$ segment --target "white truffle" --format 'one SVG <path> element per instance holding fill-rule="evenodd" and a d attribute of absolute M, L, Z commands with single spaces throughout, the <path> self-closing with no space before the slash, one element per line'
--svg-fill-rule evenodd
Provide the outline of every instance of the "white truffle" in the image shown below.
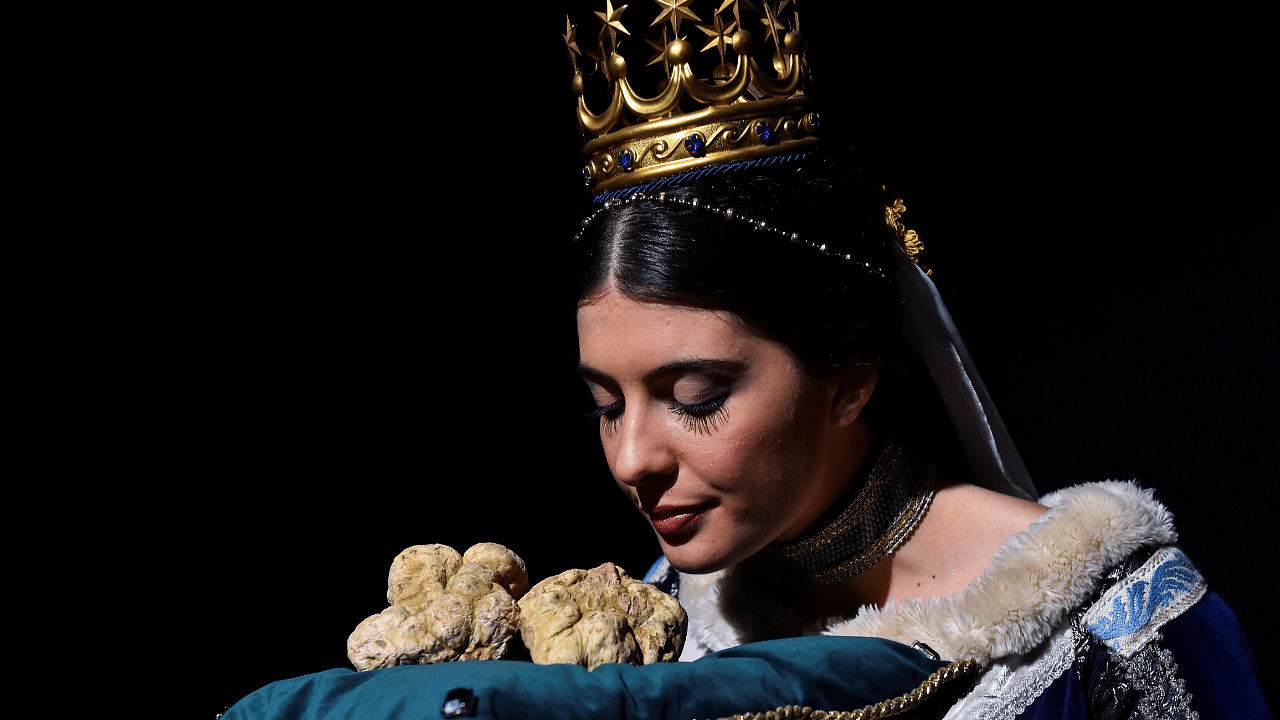
<path fill-rule="evenodd" d="M 520 601 L 520 632 L 534 662 L 540 664 L 563 663 L 576 664 L 592 669 L 603 663 L 621 662 L 636 665 L 676 661 L 683 646 L 687 625 L 687 615 L 677 600 L 655 587 L 629 577 L 625 571 L 609 562 L 589 571 L 578 569 L 567 571 L 538 583 Z"/>
<path fill-rule="evenodd" d="M 461 556 L 452 548 L 445 545 L 436 544 L 414 546 L 402 551 L 394 560 L 388 575 L 387 602 L 393 605 L 398 604 L 418 608 L 443 593 L 445 584 L 461 565 Z"/>
<path fill-rule="evenodd" d="M 528 573 L 524 561 L 513 552 L 505 547 L 495 543 L 478 543 L 467 550 L 462 559 L 462 563 L 475 563 L 492 569 L 495 574 L 494 581 L 502 585 L 513 599 L 518 600 L 526 593 L 529 587 Z"/>
<path fill-rule="evenodd" d="M 362 621 L 347 640 L 348 657 L 357 671 L 408 664 L 424 664 L 456 660 L 501 659 L 518 631 L 520 610 L 512 589 L 522 594 L 529 583 L 523 561 L 507 548 L 489 542 L 471 547 L 464 556 L 446 545 L 426 545 L 410 547 L 397 556 L 388 574 L 387 609 Z"/>

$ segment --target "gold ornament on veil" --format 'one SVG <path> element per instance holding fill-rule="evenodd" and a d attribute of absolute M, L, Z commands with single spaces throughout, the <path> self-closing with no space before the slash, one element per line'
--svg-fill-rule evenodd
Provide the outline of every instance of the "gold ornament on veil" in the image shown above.
<path fill-rule="evenodd" d="M 906 227 L 900 218 L 906 211 L 905 202 L 886 187 L 881 185 L 881 189 L 889 198 L 884 207 L 885 220 L 898 242 L 903 248 L 911 261 L 919 266 L 926 275 L 932 275 L 932 270 L 920 264 L 921 255 L 924 249 L 923 244 L 916 232 Z"/>
<path fill-rule="evenodd" d="M 564 39 L 574 71 L 572 87 L 577 97 L 578 124 L 584 143 L 584 182 L 597 194 L 629 188 L 698 168 L 804 152 L 818 143 L 819 122 L 810 97 L 803 93 L 808 72 L 799 15 L 794 0 L 762 1 L 763 11 L 747 0 L 723 0 L 695 13 L 695 0 L 655 0 L 659 11 L 648 27 L 661 26 L 660 38 L 644 40 L 653 53 L 644 67 L 661 64 L 665 73 L 652 96 L 644 96 L 634 88 L 620 46 L 634 36 L 625 24 L 635 25 L 636 8 L 606 0 L 604 10 L 594 13 L 601 25 L 595 50 L 582 50 L 579 29 L 567 19 Z M 601 73 L 607 86 L 608 105 L 597 113 L 588 105 L 582 62 Z M 772 50 L 772 67 L 766 69 L 752 57 L 758 38 L 743 25 L 758 25 L 765 42 Z M 720 60 L 708 78 L 698 78 L 691 64 L 698 53 L 716 51 Z M 700 50 L 687 36 L 690 24 L 707 39 Z M 754 21 L 752 13 L 763 13 Z"/>

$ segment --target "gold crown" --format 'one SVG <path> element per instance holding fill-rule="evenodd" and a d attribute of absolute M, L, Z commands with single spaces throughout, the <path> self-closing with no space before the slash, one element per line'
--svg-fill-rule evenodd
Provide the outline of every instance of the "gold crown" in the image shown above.
<path fill-rule="evenodd" d="M 653 97 L 643 97 L 634 90 L 628 77 L 628 64 L 618 50 L 620 35 L 631 36 L 621 18 L 630 5 L 615 7 L 607 0 L 604 12 L 595 12 L 602 24 L 596 50 L 579 50 L 576 27 L 566 18 L 565 40 L 574 70 L 573 89 L 578 98 L 578 121 L 584 144 L 584 181 L 597 195 L 634 187 L 709 166 L 759 160 L 806 151 L 818 142 L 818 117 L 803 87 L 808 71 L 795 0 L 762 0 L 763 10 L 746 0 L 721 0 L 705 24 L 695 25 L 708 39 L 700 52 L 681 33 L 681 21 L 704 22 L 690 7 L 695 0 L 656 0 L 661 10 L 649 27 L 662 25 L 661 40 L 645 39 L 655 52 L 647 65 L 663 64 L 664 74 Z M 586 85 L 579 62 L 583 56 L 592 61 L 607 82 L 611 100 L 604 112 L 592 113 L 585 99 Z M 772 43 L 772 73 L 752 58 L 756 39 L 744 27 L 743 13 L 760 13 L 767 44 Z M 690 65 L 696 54 L 717 49 L 720 61 L 707 80 L 698 78 Z M 737 60 L 730 62 L 727 53 L 732 51 Z"/>

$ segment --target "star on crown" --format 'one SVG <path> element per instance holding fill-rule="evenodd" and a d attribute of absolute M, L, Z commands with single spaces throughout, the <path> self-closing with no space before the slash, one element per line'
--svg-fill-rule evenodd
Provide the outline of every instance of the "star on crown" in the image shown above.
<path fill-rule="evenodd" d="M 640 182 L 705 165 L 752 159 L 801 150 L 817 142 L 818 118 L 803 87 L 808 74 L 795 0 L 761 0 L 759 8 L 748 0 L 721 0 L 715 8 L 704 10 L 706 21 L 693 9 L 698 0 L 654 0 L 660 9 L 648 27 L 662 26 L 658 39 L 644 38 L 653 53 L 642 68 L 661 64 L 663 75 L 653 96 L 643 95 L 633 87 L 621 45 L 634 35 L 622 24 L 625 10 L 633 20 L 636 9 L 605 0 L 605 10 L 594 12 L 601 25 L 595 49 L 581 49 L 576 27 L 567 18 L 564 39 L 574 71 L 573 89 L 578 98 L 578 120 L 585 144 L 584 181 L 597 190 L 634 186 Z M 587 101 L 582 59 L 589 59 L 604 78 L 609 100 L 602 112 L 592 111 Z M 744 27 L 743 17 L 763 13 L 749 25 L 759 25 L 771 60 L 762 67 L 753 56 L 756 37 Z M 708 76 L 699 77 L 690 64 L 697 54 L 714 50 L 720 58 Z M 698 50 L 682 33 L 682 23 L 688 21 L 704 34 L 707 42 Z"/>

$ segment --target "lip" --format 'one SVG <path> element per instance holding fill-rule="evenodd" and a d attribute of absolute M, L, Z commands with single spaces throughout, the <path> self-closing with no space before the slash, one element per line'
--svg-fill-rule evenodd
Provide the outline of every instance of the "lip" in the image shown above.
<path fill-rule="evenodd" d="M 710 508 L 710 502 L 698 505 L 684 506 L 673 506 L 669 505 L 659 506 L 645 513 L 657 532 L 665 536 L 679 533 L 689 528 L 701 518 L 704 512 Z"/>

